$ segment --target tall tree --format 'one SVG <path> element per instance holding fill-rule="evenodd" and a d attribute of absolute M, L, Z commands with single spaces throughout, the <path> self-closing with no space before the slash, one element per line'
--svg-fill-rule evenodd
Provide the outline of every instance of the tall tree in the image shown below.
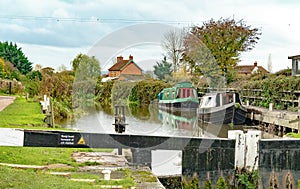
<path fill-rule="evenodd" d="M 90 57 L 88 55 L 82 54 L 80 52 L 80 54 L 76 56 L 72 62 L 73 68 L 75 72 L 75 77 L 73 85 L 73 104 L 76 108 L 79 105 L 87 105 L 82 102 L 93 101 L 94 96 L 95 94 L 95 89 L 97 81 L 100 79 L 101 75 L 100 64 L 99 62 L 94 56 Z"/>
<path fill-rule="evenodd" d="M 190 57 L 189 55 L 192 50 L 187 48 L 190 48 L 189 43 L 191 40 L 188 38 L 198 38 L 209 50 L 215 60 L 220 72 L 228 79 L 228 77 L 233 74 L 228 74 L 228 72 L 233 72 L 234 66 L 236 66 L 239 59 L 240 53 L 245 51 L 249 51 L 253 49 L 258 41 L 261 34 L 258 28 L 251 28 L 251 26 L 246 25 L 243 20 L 237 21 L 233 19 L 222 19 L 222 18 L 216 21 L 212 19 L 208 22 L 204 22 L 202 26 L 193 26 L 190 32 L 190 34 L 185 42 L 185 58 L 191 62 L 193 67 L 196 67 L 201 70 L 201 64 L 204 62 L 198 62 L 194 60 L 193 61 L 194 57 Z M 196 46 L 191 46 L 194 48 Z"/>
<path fill-rule="evenodd" d="M 166 57 L 166 55 L 163 60 L 161 62 L 157 62 L 157 65 L 154 65 L 154 74 L 161 80 L 166 79 L 164 78 L 168 75 L 171 75 L 172 71 L 171 69 L 172 65 L 173 64 L 168 63 Z"/>
<path fill-rule="evenodd" d="M 162 47 L 166 54 L 167 59 L 172 62 L 173 66 L 173 72 L 177 72 L 179 68 L 180 61 L 184 47 L 184 38 L 185 32 L 184 34 L 183 30 L 171 30 L 166 33 L 165 34 L 162 41 Z"/>
<path fill-rule="evenodd" d="M 0 42 L 0 57 L 2 57 L 7 61 L 11 62 L 22 74 L 26 74 L 31 71 L 32 71 L 32 64 L 25 55 L 22 51 L 22 49 L 17 47 L 17 45 L 12 43 L 13 42 Z"/>

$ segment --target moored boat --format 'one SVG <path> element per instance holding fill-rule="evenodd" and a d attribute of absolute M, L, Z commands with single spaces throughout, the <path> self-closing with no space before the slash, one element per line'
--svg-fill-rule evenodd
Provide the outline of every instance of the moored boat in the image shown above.
<path fill-rule="evenodd" d="M 199 120 L 207 123 L 216 124 L 221 124 L 219 125 L 232 123 L 237 125 L 238 124 L 242 124 L 245 122 L 246 116 L 246 110 L 241 104 L 241 102 L 238 93 L 230 92 L 210 92 L 212 93 L 208 93 L 201 98 L 201 102 L 198 111 L 199 116 Z"/>
<path fill-rule="evenodd" d="M 176 84 L 174 87 L 168 88 L 163 89 L 158 95 L 158 105 L 160 109 L 162 109 L 174 111 L 184 111 L 188 110 L 188 111 L 192 110 L 196 110 L 199 106 L 199 102 L 198 97 L 196 90 L 192 85 L 190 82 L 183 82 Z"/>

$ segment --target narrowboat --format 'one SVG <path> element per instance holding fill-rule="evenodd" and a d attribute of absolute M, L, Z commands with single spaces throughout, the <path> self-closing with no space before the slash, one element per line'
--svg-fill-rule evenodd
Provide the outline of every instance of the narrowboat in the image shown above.
<path fill-rule="evenodd" d="M 232 92 L 211 92 L 206 94 L 201 98 L 201 100 L 198 111 L 199 119 L 199 120 L 206 123 L 217 124 L 221 124 L 219 125 L 232 123 L 236 125 L 245 123 L 247 110 L 242 106 L 238 93 Z"/>
<path fill-rule="evenodd" d="M 188 82 L 183 82 L 176 84 L 174 87 L 168 88 L 163 89 L 158 95 L 158 105 L 160 109 L 175 111 L 197 110 L 199 106 L 199 102 L 197 93 L 196 89 L 192 86 L 192 83 Z"/>

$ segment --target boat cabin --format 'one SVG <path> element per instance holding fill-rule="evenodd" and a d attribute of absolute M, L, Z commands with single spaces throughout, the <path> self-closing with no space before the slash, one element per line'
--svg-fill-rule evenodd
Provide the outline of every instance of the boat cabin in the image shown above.
<path fill-rule="evenodd" d="M 209 93 L 205 95 L 201 98 L 200 107 L 201 108 L 207 108 L 223 106 L 229 104 L 239 102 L 238 97 L 239 96 L 235 93 L 227 92 L 212 92 L 214 93 Z"/>
<path fill-rule="evenodd" d="M 187 82 L 182 82 L 184 83 L 177 84 L 175 87 L 169 88 L 164 89 L 158 96 L 159 100 L 169 100 L 183 98 L 198 98 L 197 95 L 197 91 L 193 88 L 191 84 Z"/>

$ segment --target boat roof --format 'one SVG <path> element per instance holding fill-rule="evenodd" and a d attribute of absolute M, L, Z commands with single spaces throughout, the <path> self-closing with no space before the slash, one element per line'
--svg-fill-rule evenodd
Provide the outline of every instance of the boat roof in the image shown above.
<path fill-rule="evenodd" d="M 205 93 L 204 97 L 205 96 L 215 96 L 213 95 L 228 93 L 228 94 L 232 93 L 232 94 L 237 92 L 227 91 L 213 91 L 211 92 Z"/>

